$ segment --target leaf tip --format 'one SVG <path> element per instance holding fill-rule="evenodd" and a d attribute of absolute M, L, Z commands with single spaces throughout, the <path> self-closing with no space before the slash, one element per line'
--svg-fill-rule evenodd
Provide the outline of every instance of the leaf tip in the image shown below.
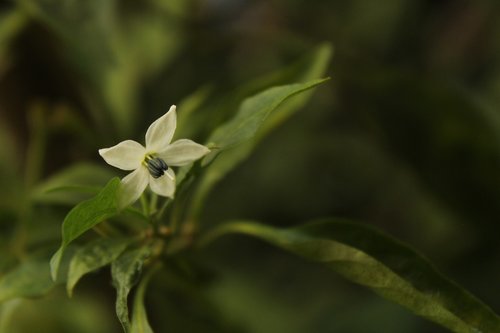
<path fill-rule="evenodd" d="M 57 279 L 59 268 L 64 248 L 61 246 L 57 251 L 52 257 L 50 261 L 50 271 L 53 282 L 54 281 L 58 280 Z"/>

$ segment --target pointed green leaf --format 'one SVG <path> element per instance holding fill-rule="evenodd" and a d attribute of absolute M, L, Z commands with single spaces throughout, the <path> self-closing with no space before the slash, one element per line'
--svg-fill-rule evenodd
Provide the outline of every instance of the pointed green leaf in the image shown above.
<path fill-rule="evenodd" d="M 316 48 L 309 56 L 297 63 L 296 65 L 281 75 L 287 75 L 292 77 L 291 80 L 295 78 L 295 82 L 304 82 L 324 76 L 330 63 L 333 52 L 333 47 L 329 44 L 323 44 Z M 261 139 L 277 126 L 286 120 L 296 112 L 304 107 L 313 95 L 314 90 L 307 90 L 287 100 L 274 111 L 269 116 L 257 134 L 257 139 Z"/>
<path fill-rule="evenodd" d="M 81 203 L 71 210 L 63 222 L 62 230 L 63 246 L 66 246 L 75 239 L 105 219 L 117 214 L 116 195 L 120 182 L 119 178 L 115 177 L 100 191 L 96 197 Z"/>
<path fill-rule="evenodd" d="M 62 229 L 62 245 L 52 258 L 50 263 L 51 267 L 51 273 L 54 280 L 57 275 L 58 270 L 63 252 L 72 241 L 102 221 L 117 214 L 118 210 L 117 205 L 116 194 L 120 184 L 119 178 L 115 177 L 109 181 L 107 185 L 93 198 L 83 202 L 74 207 L 68 214 L 63 222 Z"/>
<path fill-rule="evenodd" d="M 457 333 L 484 332 L 500 332 L 500 318 L 488 307 L 469 293 L 442 275 L 423 257 L 406 245 L 368 226 L 340 221 L 326 220 L 295 228 L 281 229 L 250 222 L 236 222 L 225 225 L 216 230 L 204 240 L 208 241 L 226 233 L 242 233 L 262 239 L 291 252 L 330 267 L 348 279 L 371 289 L 382 296 L 406 307 L 418 315 L 435 322 Z"/>
<path fill-rule="evenodd" d="M 226 149 L 243 142 L 253 137 L 269 115 L 274 110 L 279 106 L 287 99 L 295 95 L 312 88 L 328 80 L 329 79 L 320 79 L 303 83 L 299 83 L 270 88 L 256 95 L 245 100 L 236 114 L 235 117 L 215 130 L 208 140 L 209 143 L 213 143 L 220 149 Z"/>
<path fill-rule="evenodd" d="M 133 312 L 132 316 L 131 333 L 153 333 L 153 331 L 149 324 L 144 303 L 145 293 L 150 280 L 156 269 L 156 268 L 150 270 L 142 280 L 139 286 L 135 295 Z"/>
<path fill-rule="evenodd" d="M 142 269 L 145 260 L 149 257 L 151 250 L 149 246 L 144 246 L 142 247 L 124 252 L 120 257 L 112 263 L 111 270 L 114 286 L 117 291 L 116 306 L 116 310 L 117 316 L 121 323 L 125 332 L 130 332 L 130 323 L 128 305 L 128 295 L 133 286 L 138 282 Z"/>
<path fill-rule="evenodd" d="M 190 117 L 189 122 L 189 126 L 182 126 L 176 130 L 176 134 L 180 137 L 193 137 L 200 136 L 205 137 L 210 134 L 213 130 L 235 115 L 239 107 L 244 100 L 261 92 L 271 87 L 280 86 L 297 82 L 306 82 L 326 76 L 325 75 L 326 69 L 330 61 L 333 49 L 331 43 L 323 43 L 313 49 L 304 56 L 292 63 L 271 73 L 267 73 L 241 85 L 239 85 L 226 94 L 211 94 L 209 103 L 204 103 L 196 113 L 196 117 Z M 302 99 L 303 94 L 301 94 L 285 104 L 296 104 L 295 100 Z M 182 111 L 181 105 L 179 107 L 179 117 Z"/>
<path fill-rule="evenodd" d="M 239 118 L 245 118 L 245 112 L 258 114 L 266 111 L 261 109 L 245 110 L 245 108 L 254 108 L 266 95 L 266 89 L 274 89 L 270 87 L 282 87 L 291 82 L 298 82 L 303 83 L 310 82 L 324 76 L 332 56 L 333 50 L 330 44 L 326 43 L 320 45 L 300 60 L 287 67 L 252 82 L 235 94 L 238 96 L 233 98 L 237 104 L 229 107 L 229 111 L 234 112 L 233 110 L 238 106 L 238 110 L 233 119 L 218 127 L 207 142 L 214 142 L 219 145 L 221 144 L 212 137 L 218 132 L 222 132 Z M 305 105 L 314 91 L 312 90 L 304 91 L 293 96 L 287 96 L 281 103 L 275 100 L 279 105 L 265 115 L 265 121 L 255 134 L 259 140 L 278 124 L 286 119 Z M 271 105 L 265 105 L 266 108 Z"/>
<path fill-rule="evenodd" d="M 130 239 L 119 239 L 101 238 L 87 244 L 78 250 L 72 258 L 70 263 L 67 284 L 67 292 L 71 297 L 73 289 L 82 276 L 109 264 L 113 261 L 124 251 L 131 241 Z"/>

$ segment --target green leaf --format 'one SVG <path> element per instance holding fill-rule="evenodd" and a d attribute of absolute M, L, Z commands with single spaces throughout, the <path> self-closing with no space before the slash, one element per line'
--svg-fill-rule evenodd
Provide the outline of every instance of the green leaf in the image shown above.
<path fill-rule="evenodd" d="M 270 88 L 256 95 L 245 100 L 236 114 L 235 117 L 215 130 L 207 141 L 216 145 L 220 150 L 229 148 L 245 141 L 253 137 L 269 115 L 274 110 L 287 99 L 295 95 L 312 88 L 328 80 L 329 79 L 321 79 L 303 83 L 299 83 Z M 214 154 L 210 154 L 213 156 L 205 158 L 205 160 L 213 158 Z"/>
<path fill-rule="evenodd" d="M 333 51 L 331 44 L 323 44 L 318 47 L 305 58 L 300 61 L 291 68 L 289 68 L 278 76 L 290 77 L 289 82 L 303 82 L 315 79 L 324 76 L 332 57 Z M 304 107 L 312 96 L 314 92 L 313 90 L 309 90 L 288 99 L 271 114 L 257 134 L 259 139 L 268 134 L 273 129 L 291 116 L 297 111 Z"/>
<path fill-rule="evenodd" d="M 124 251 L 131 241 L 130 239 L 119 239 L 101 238 L 85 245 L 77 251 L 71 260 L 69 268 L 67 283 L 67 291 L 70 297 L 75 286 L 82 276 L 88 273 L 96 270 L 104 266 L 109 264 L 113 261 Z"/>
<path fill-rule="evenodd" d="M 56 283 L 51 279 L 49 267 L 46 261 L 36 261 L 30 260 L 21 264 L 13 270 L 2 277 L 0 281 L 0 303 L 12 299 L 22 297 L 38 297 L 44 295 L 50 291 Z"/>
<path fill-rule="evenodd" d="M 424 258 L 408 246 L 372 228 L 365 225 L 333 220 L 326 220 L 290 229 L 279 229 L 251 222 L 237 221 L 220 227 L 207 236 L 202 243 L 203 245 L 219 236 L 230 233 L 241 233 L 256 237 L 296 254 L 330 267 L 348 279 L 367 287 L 384 297 L 408 308 L 416 314 L 435 322 L 457 333 L 484 332 L 500 332 L 500 319 L 491 309 L 469 293 L 442 275 Z"/>
<path fill-rule="evenodd" d="M 9 272 L 8 272 L 0 278 L 0 303 L 11 299 L 18 298 L 40 297 L 46 294 L 55 286 L 65 282 L 69 266 L 69 262 L 74 253 L 74 247 L 69 246 L 60 260 L 60 268 L 56 278 L 52 279 L 48 262 L 48 258 L 44 255 L 40 257 L 32 257 L 22 262 Z"/>
<path fill-rule="evenodd" d="M 111 268 L 113 283 L 117 291 L 116 306 L 116 310 L 117 316 L 122 325 L 125 332 L 130 332 L 130 323 L 128 305 L 128 295 L 132 287 L 138 282 L 142 269 L 145 260 L 150 256 L 151 249 L 148 245 L 124 252 L 117 260 L 112 263 Z"/>
<path fill-rule="evenodd" d="M 131 333 L 153 333 L 153 331 L 149 324 L 147 317 L 146 310 L 144 304 L 145 293 L 150 280 L 155 271 L 158 266 L 150 270 L 142 280 L 139 286 L 135 295 L 133 312 L 132 316 Z"/>
<path fill-rule="evenodd" d="M 324 43 L 313 49 L 303 57 L 289 65 L 240 85 L 230 92 L 221 95 L 215 93 L 210 95 L 210 103 L 204 103 L 196 113 L 196 117 L 189 118 L 189 126 L 182 126 L 176 130 L 176 134 L 180 137 L 207 137 L 213 130 L 232 117 L 243 101 L 247 98 L 274 86 L 280 86 L 296 82 L 305 82 L 324 77 L 326 69 L 330 61 L 333 49 L 330 43 Z M 182 109 L 179 107 L 179 116 Z M 294 100 L 300 98 L 295 96 Z"/>
<path fill-rule="evenodd" d="M 117 214 L 118 210 L 117 205 L 116 194 L 120 184 L 119 178 L 115 177 L 109 181 L 107 185 L 93 198 L 86 201 L 82 202 L 73 208 L 64 219 L 62 227 L 62 244 L 58 251 L 55 253 L 50 262 L 52 276 L 54 280 L 57 275 L 62 255 L 67 246 L 75 239 L 102 221 Z"/>
<path fill-rule="evenodd" d="M 100 191 L 96 197 L 81 203 L 71 210 L 64 220 L 62 230 L 63 242 L 63 246 L 67 246 L 72 241 L 88 230 L 96 225 L 103 220 L 112 216 L 117 213 L 116 195 L 120 182 L 119 178 L 115 177 Z"/>

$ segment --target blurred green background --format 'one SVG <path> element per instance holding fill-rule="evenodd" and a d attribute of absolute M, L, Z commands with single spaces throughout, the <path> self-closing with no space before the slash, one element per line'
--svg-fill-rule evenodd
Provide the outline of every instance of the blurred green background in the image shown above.
<path fill-rule="evenodd" d="M 438 268 L 496 310 L 500 312 L 500 225 L 500 5 L 499 1 L 334 0 L 163 0 L 33 0 L 5 1 L 0 2 L 0 272 L 5 272 L 28 253 L 45 251 L 59 241 L 60 224 L 69 207 L 60 202 L 31 204 L 34 189 L 47 178 L 76 163 L 102 163 L 96 150 L 128 138 L 141 140 L 147 125 L 176 103 L 182 118 L 182 107 L 195 109 L 197 122 L 182 125 L 192 139 L 203 142 L 211 125 L 219 123 L 228 115 L 213 116 L 213 112 L 238 92 L 237 88 L 290 65 L 326 41 L 334 44 L 334 57 L 327 73 L 333 80 L 319 87 L 306 107 L 263 141 L 252 157 L 231 174 L 212 192 L 202 217 L 206 227 L 233 218 L 249 218 L 280 226 L 291 226 L 319 217 L 338 216 L 374 225 L 412 245 L 434 262 Z M 330 272 L 257 241 L 238 236 L 213 246 L 200 258 L 208 276 L 202 302 L 188 292 L 172 293 L 172 287 L 148 293 L 148 308 L 152 325 L 159 332 L 218 332 L 209 319 L 213 311 L 221 319 L 228 332 L 445 332 L 440 328 Z M 15 333 L 38 331 L 53 332 L 119 332 L 108 271 L 86 278 L 71 301 L 58 289 L 45 299 L 8 304 L 14 309 Z M 28 234 L 19 236 L 18 224 L 29 225 Z M 114 175 L 110 172 L 88 182 Z"/>

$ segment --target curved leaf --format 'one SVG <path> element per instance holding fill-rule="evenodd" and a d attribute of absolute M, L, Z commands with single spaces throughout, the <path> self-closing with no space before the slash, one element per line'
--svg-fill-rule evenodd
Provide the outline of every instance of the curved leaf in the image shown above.
<path fill-rule="evenodd" d="M 469 293 L 442 275 L 423 257 L 406 245 L 372 228 L 365 225 L 333 220 L 326 220 L 290 229 L 279 229 L 251 222 L 237 221 L 220 227 L 207 236 L 201 244 L 208 242 L 219 236 L 230 233 L 240 233 L 250 235 L 264 240 L 291 252 L 311 260 L 319 262 L 333 269 L 348 279 L 371 289 L 382 296 L 406 307 L 416 314 L 435 322 L 457 333 L 484 332 L 500 332 L 500 318 L 488 307 Z"/>
<path fill-rule="evenodd" d="M 232 119 L 215 130 L 208 140 L 209 143 L 213 143 L 220 149 L 225 149 L 236 145 L 253 137 L 266 119 L 270 114 L 274 110 L 287 99 L 295 95 L 312 88 L 328 80 L 328 78 L 311 81 L 304 83 L 299 83 L 275 87 L 270 88 L 260 93 L 245 100 L 236 114 Z M 205 157 L 205 160 L 210 160 L 214 154 Z"/>
<path fill-rule="evenodd" d="M 150 280 L 152 276 L 156 271 L 159 266 L 156 267 L 147 272 L 145 276 L 142 280 L 139 286 L 135 295 L 134 301 L 134 305 L 132 317 L 131 329 L 131 333 L 153 333 L 153 331 L 149 324 L 144 303 L 145 293 Z"/>
<path fill-rule="evenodd" d="M 88 273 L 96 270 L 114 261 L 126 248 L 130 244 L 131 240 L 127 239 L 101 238 L 84 246 L 77 251 L 71 260 L 69 268 L 67 283 L 67 292 L 71 297 L 73 289 L 82 276 Z"/>
<path fill-rule="evenodd" d="M 178 127 L 175 134 L 180 138 L 185 137 L 195 137 L 206 138 L 212 133 L 213 129 L 217 128 L 234 116 L 242 102 L 249 97 L 257 94 L 271 87 L 281 86 L 296 82 L 305 82 L 324 77 L 326 69 L 329 63 L 334 49 L 330 43 L 322 43 L 297 60 L 287 65 L 272 72 L 264 74 L 249 81 L 235 87 L 226 93 L 222 94 L 210 94 L 209 100 L 198 107 L 196 111 L 196 116 L 190 117 L 188 122 L 189 126 L 183 126 L 181 123 L 182 104 L 178 108 L 179 112 Z M 307 100 L 306 97 L 296 97 L 290 104 L 296 105 L 298 100 L 303 99 Z M 299 94 L 303 96 L 308 94 Z"/>
<path fill-rule="evenodd" d="M 117 260 L 112 263 L 111 268 L 113 283 L 117 291 L 116 306 L 116 312 L 125 332 L 130 332 L 130 323 L 128 305 L 128 295 L 133 286 L 137 283 L 145 260 L 149 257 L 152 249 L 148 246 L 144 246 L 139 248 L 127 251 L 120 256 Z"/>
<path fill-rule="evenodd" d="M 116 193 L 119 187 L 120 182 L 119 178 L 115 177 L 108 182 L 108 183 L 95 197 L 80 203 L 72 209 L 64 219 L 62 227 L 62 243 L 59 249 L 53 256 L 50 262 L 52 276 L 55 281 L 63 253 L 67 246 L 75 239 L 102 221 L 117 214 L 118 210 L 117 206 Z"/>

